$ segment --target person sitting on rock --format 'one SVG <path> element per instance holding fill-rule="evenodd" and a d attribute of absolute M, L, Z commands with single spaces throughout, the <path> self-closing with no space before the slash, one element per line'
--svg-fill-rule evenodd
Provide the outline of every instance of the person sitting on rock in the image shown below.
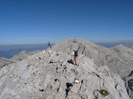
<path fill-rule="evenodd" d="M 78 57 L 78 50 L 77 52 L 74 48 L 73 52 L 75 64 L 76 66 L 77 64 L 76 58 Z"/>

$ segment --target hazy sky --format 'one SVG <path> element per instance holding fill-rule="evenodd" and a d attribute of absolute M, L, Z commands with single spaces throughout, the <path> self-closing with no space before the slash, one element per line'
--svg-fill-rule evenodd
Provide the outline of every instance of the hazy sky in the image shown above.
<path fill-rule="evenodd" d="M 93 42 L 103 41 L 124 40 L 133 39 L 133 0 L 0 0 L 0 44 L 16 44 L 45 43 L 49 41 L 53 42 L 54 43 L 65 40 L 71 37 L 72 38 L 79 38 L 87 40 Z"/>

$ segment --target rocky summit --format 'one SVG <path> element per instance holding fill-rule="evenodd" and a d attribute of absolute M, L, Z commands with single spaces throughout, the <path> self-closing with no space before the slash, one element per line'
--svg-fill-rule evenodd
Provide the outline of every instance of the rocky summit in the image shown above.
<path fill-rule="evenodd" d="M 71 58 L 71 53 L 60 52 L 60 51 L 57 52 L 53 50 L 48 49 L 39 52 L 24 59 L 20 61 L 10 64 L 7 66 L 1 68 L 0 73 L 0 99 L 130 99 L 128 95 L 123 81 L 119 75 L 115 73 L 114 73 L 105 65 L 97 66 L 93 61 L 93 59 L 82 54 L 81 53 L 77 59 L 78 63 L 78 65 L 74 65 L 74 61 L 72 56 Z"/>
<path fill-rule="evenodd" d="M 52 48 L 53 50 L 57 52 L 57 51 L 68 52 L 72 53 L 73 49 L 78 50 L 79 55 L 80 54 L 83 54 L 88 57 L 93 59 L 95 64 L 98 66 L 102 65 L 106 65 L 115 73 L 116 73 L 122 77 L 126 77 L 130 74 L 133 69 L 133 50 L 130 48 L 126 47 L 122 45 L 119 45 L 111 48 L 107 48 L 100 46 L 88 41 L 81 39 L 76 39 L 70 38 L 66 40 L 61 42 L 56 43 Z"/>
<path fill-rule="evenodd" d="M 109 67 L 109 69 L 115 73 L 116 73 L 121 76 L 121 77 L 125 83 L 126 88 L 129 95 L 131 99 L 133 99 L 133 75 L 131 75 L 133 71 L 133 49 L 131 48 L 126 47 L 122 45 L 119 45 L 111 48 L 107 48 L 100 46 L 88 41 L 82 39 L 78 39 L 68 38 L 70 39 L 60 42 L 56 43 L 52 48 L 52 49 L 57 52 L 59 51 L 72 53 L 73 49 L 78 50 L 79 55 L 80 54 L 83 54 L 88 57 L 94 60 L 94 63 L 98 66 L 103 66 L 105 65 Z M 130 78 L 129 76 L 130 74 Z"/>

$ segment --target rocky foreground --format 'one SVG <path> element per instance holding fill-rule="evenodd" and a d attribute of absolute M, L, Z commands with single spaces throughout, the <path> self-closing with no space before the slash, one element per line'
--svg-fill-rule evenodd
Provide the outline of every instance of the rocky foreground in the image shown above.
<path fill-rule="evenodd" d="M 114 73 L 106 66 L 96 66 L 92 59 L 89 58 L 82 54 L 80 54 L 77 60 L 79 66 L 75 66 L 73 63 L 73 58 L 72 58 L 70 53 L 55 52 L 47 49 L 47 50 L 38 53 L 31 56 L 29 56 L 21 61 L 10 64 L 7 66 L 3 67 L 0 71 L 0 99 L 130 99 L 128 95 L 123 81 L 119 75 L 115 73 Z M 101 89 L 108 91 L 109 94 L 106 97 L 102 96 L 98 90 L 102 90 Z M 79 83 L 75 85 L 75 79 L 79 79 Z"/>

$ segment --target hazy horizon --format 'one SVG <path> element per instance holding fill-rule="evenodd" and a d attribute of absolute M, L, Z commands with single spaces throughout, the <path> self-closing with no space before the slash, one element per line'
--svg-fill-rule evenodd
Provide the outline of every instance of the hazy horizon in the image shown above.
<path fill-rule="evenodd" d="M 0 45 L 0 58 L 5 58 L 9 59 L 13 57 L 14 55 L 18 54 L 22 51 L 25 50 L 27 52 L 35 51 L 39 50 L 43 50 L 49 47 L 48 46 L 47 44 L 21 44 L 19 45 Z M 120 44 L 121 44 L 127 47 L 133 46 L 133 42 L 128 42 L 130 41 L 126 42 L 122 41 L 120 42 L 121 41 L 117 42 L 99 42 L 95 43 L 95 44 L 108 48 L 116 46 Z M 52 47 L 54 44 L 51 44 Z"/>
<path fill-rule="evenodd" d="M 6 45 L 8 44 L 4 45 L 0 45 L 0 51 L 15 49 L 28 49 L 42 47 L 47 47 L 47 44 L 45 43 L 43 44 L 14 44 Z M 97 44 L 97 45 L 101 45 L 101 46 L 109 48 L 117 45 L 121 44 L 125 46 L 129 46 L 127 47 L 132 46 L 133 46 L 133 40 L 125 40 L 127 41 L 121 40 L 117 40 L 119 41 L 105 42 L 91 42 Z M 56 44 L 54 43 L 50 44 L 52 45 Z"/>

